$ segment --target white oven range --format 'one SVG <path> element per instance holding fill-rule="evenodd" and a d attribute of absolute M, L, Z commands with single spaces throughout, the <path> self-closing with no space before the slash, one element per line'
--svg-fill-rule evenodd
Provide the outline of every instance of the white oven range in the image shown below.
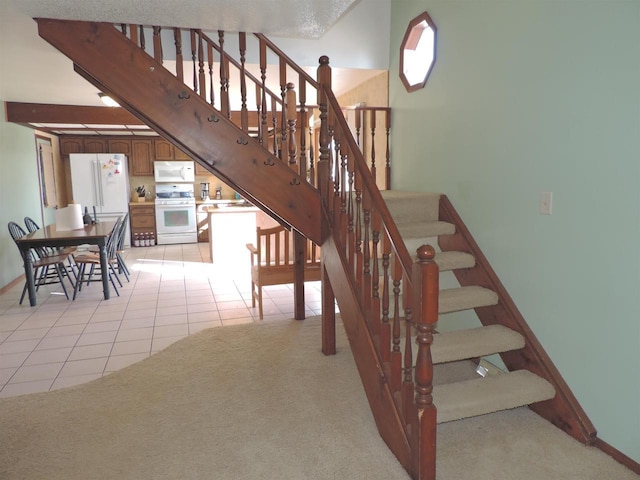
<path fill-rule="evenodd" d="M 156 215 L 157 245 L 192 243 L 197 243 L 197 237 L 196 201 L 195 201 L 193 184 L 156 184 L 156 190 L 155 209 Z"/>

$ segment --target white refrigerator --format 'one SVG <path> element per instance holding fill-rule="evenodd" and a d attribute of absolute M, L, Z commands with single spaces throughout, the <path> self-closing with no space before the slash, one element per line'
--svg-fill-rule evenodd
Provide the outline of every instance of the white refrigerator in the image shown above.
<path fill-rule="evenodd" d="M 127 157 L 123 154 L 105 153 L 107 154 L 70 154 L 70 165 L 73 202 L 81 204 L 83 214 L 86 206 L 93 219 L 94 207 L 98 221 L 116 221 L 119 216 L 124 216 L 129 210 L 130 191 L 128 174 Z M 125 237 L 126 246 L 130 244 L 128 230 Z"/>

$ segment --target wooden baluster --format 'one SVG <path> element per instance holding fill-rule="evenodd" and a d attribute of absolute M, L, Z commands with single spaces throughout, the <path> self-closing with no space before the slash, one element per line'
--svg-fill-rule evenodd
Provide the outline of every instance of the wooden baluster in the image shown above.
<path fill-rule="evenodd" d="M 210 87 L 209 92 L 209 99 L 210 105 L 215 106 L 215 90 L 213 87 L 214 83 L 213 74 L 213 67 L 215 62 L 214 59 L 214 51 L 213 46 L 211 42 L 207 41 L 208 72 L 209 76 L 209 83 Z"/>
<path fill-rule="evenodd" d="M 286 102 L 287 79 L 286 70 L 286 62 L 284 58 L 279 58 L 279 79 L 281 91 L 283 106 Z M 283 107 L 282 113 L 281 126 L 282 124 L 281 141 L 284 149 L 284 145 L 287 145 L 287 131 L 285 127 L 287 124 L 287 119 L 285 111 Z"/>
<path fill-rule="evenodd" d="M 239 32 L 239 41 L 240 61 L 241 65 L 240 72 L 241 104 L 241 127 L 244 132 L 248 134 L 248 117 L 247 102 L 246 79 L 245 61 L 246 49 L 246 32 Z"/>
<path fill-rule="evenodd" d="M 131 41 L 137 46 L 139 46 L 139 37 L 138 26 L 133 24 L 130 24 L 129 28 Z"/>
<path fill-rule="evenodd" d="M 121 25 L 120 23 L 120 28 L 123 35 L 127 36 L 127 24 L 123 23 Z"/>
<path fill-rule="evenodd" d="M 279 153 L 278 136 L 277 132 L 278 124 L 277 120 L 278 114 L 276 97 L 271 96 L 271 118 L 272 122 L 273 142 L 273 154 L 279 158 Z"/>
<path fill-rule="evenodd" d="M 386 109 L 385 113 L 386 113 L 385 121 L 386 121 L 386 148 L 385 179 L 385 189 L 390 191 L 391 187 L 391 178 L 390 155 L 390 139 L 391 117 L 391 113 L 390 109 Z"/>
<path fill-rule="evenodd" d="M 229 61 L 227 56 L 224 52 L 224 31 L 218 29 L 218 35 L 220 50 L 220 79 L 221 111 L 230 119 L 231 115 L 229 103 L 229 80 L 228 76 L 229 68 Z"/>
<path fill-rule="evenodd" d="M 257 124 L 257 131 L 258 139 L 261 145 L 263 142 L 263 137 L 261 117 L 263 112 L 261 110 L 261 90 L 260 85 L 256 83 L 255 85 L 256 99 Z"/>
<path fill-rule="evenodd" d="M 392 343 L 391 362 L 391 371 L 392 373 L 390 385 L 394 393 L 400 389 L 402 377 L 402 357 L 400 349 L 400 306 L 401 300 L 400 296 L 402 279 L 403 276 L 402 265 L 398 257 L 394 255 L 393 270 L 393 303 Z"/>
<path fill-rule="evenodd" d="M 380 260 L 380 255 L 379 248 L 381 228 L 381 218 L 379 214 L 376 210 L 372 210 L 372 234 L 371 263 L 373 268 L 372 275 L 372 295 L 371 310 L 372 326 L 374 335 L 379 335 L 380 331 L 380 294 L 379 290 L 380 272 L 379 264 Z"/>
<path fill-rule="evenodd" d="M 154 55 L 154 59 L 158 62 L 162 64 L 163 62 L 163 58 L 161 34 L 161 27 L 157 26 L 153 26 L 153 39 Z"/>
<path fill-rule="evenodd" d="M 357 145 L 360 146 L 360 139 L 361 123 L 361 119 L 362 111 L 360 107 L 356 107 L 355 110 L 355 119 L 356 139 Z"/>
<path fill-rule="evenodd" d="M 191 50 L 192 55 L 193 75 L 193 90 L 197 95 L 198 91 L 197 61 L 196 53 L 197 51 L 196 36 L 196 32 L 195 28 L 190 30 Z"/>
<path fill-rule="evenodd" d="M 410 419 L 414 418 L 415 412 L 413 375 L 412 333 L 413 325 L 413 313 L 412 309 L 413 301 L 413 293 L 409 288 L 405 288 L 403 292 L 403 301 L 405 308 L 405 330 L 403 379 L 402 386 L 402 412 L 405 424 L 409 425 Z M 404 281 L 404 285 L 408 285 L 407 281 L 405 276 Z"/>
<path fill-rule="evenodd" d="M 179 28 L 174 28 L 174 40 L 176 51 L 176 75 L 178 79 L 182 82 L 184 82 L 183 67 L 182 41 L 181 31 Z"/>
<path fill-rule="evenodd" d="M 346 197 L 347 203 L 347 217 L 348 221 L 346 231 L 346 239 L 343 239 L 347 246 L 348 252 L 347 251 L 348 264 L 353 270 L 355 263 L 356 242 L 355 231 L 355 208 L 356 210 L 354 194 L 355 190 L 354 186 L 355 180 L 355 160 L 352 155 L 350 158 L 349 156 L 348 171 L 348 185 Z"/>
<path fill-rule="evenodd" d="M 315 166 L 315 157 L 314 152 L 315 154 L 314 144 L 315 146 L 314 137 L 314 130 L 312 125 L 309 128 L 309 182 L 313 185 L 317 187 L 316 183 Z"/>
<path fill-rule="evenodd" d="M 201 97 L 206 100 L 206 79 L 204 66 L 205 62 L 204 59 L 203 38 L 202 31 L 198 29 L 198 54 L 199 76 L 199 81 L 200 89 L 199 93 Z M 210 88 L 214 88 L 211 85 Z"/>
<path fill-rule="evenodd" d="M 376 155 L 375 148 L 375 141 L 376 119 L 376 109 L 371 109 L 370 112 L 370 125 L 371 147 L 370 153 L 371 159 L 371 171 L 374 181 L 376 181 L 376 166 L 375 159 Z"/>
<path fill-rule="evenodd" d="M 420 318 L 416 326 L 418 350 L 415 371 L 415 403 L 417 412 L 412 429 L 415 434 L 413 445 L 413 457 L 416 463 L 414 470 L 418 478 L 435 478 L 436 433 L 436 423 L 437 411 L 432 399 L 433 383 L 433 367 L 431 355 L 431 346 L 438 317 L 438 281 L 439 270 L 434 261 L 435 251 L 432 246 L 424 245 L 418 249 L 418 262 L 415 268 L 414 281 L 419 281 L 421 298 Z"/>
<path fill-rule="evenodd" d="M 266 42 L 261 38 L 259 42 L 260 56 L 260 63 L 261 79 L 262 83 L 261 88 L 261 100 L 260 104 L 261 118 L 262 125 L 260 130 L 262 135 L 259 137 L 260 144 L 264 145 L 267 140 L 264 136 L 268 134 L 267 125 L 266 100 L 266 80 L 267 58 Z M 283 122 L 283 129 L 285 124 Z M 283 100 L 283 106 L 284 104 L 284 98 Z"/>
<path fill-rule="evenodd" d="M 140 45 L 141 49 L 146 51 L 146 47 L 144 31 L 144 27 L 145 26 L 141 25 L 139 27 L 139 35 Z"/>
<path fill-rule="evenodd" d="M 371 200 L 369 192 L 364 190 L 363 195 L 363 253 L 362 257 L 363 263 L 363 270 L 362 287 L 363 307 L 366 313 L 371 311 L 371 285 L 372 284 L 370 268 L 370 245 L 371 211 Z"/>
<path fill-rule="evenodd" d="M 286 110 L 289 133 L 288 142 L 288 159 L 289 167 L 295 171 L 296 169 L 297 158 L 296 160 L 297 153 L 297 148 L 295 134 L 296 130 L 297 110 L 297 106 L 295 90 L 294 91 L 295 85 L 292 83 L 287 83 L 286 100 Z"/>
<path fill-rule="evenodd" d="M 306 132 L 308 124 L 306 105 L 306 81 L 300 75 L 299 82 L 299 88 L 300 122 L 300 144 L 299 167 L 299 174 L 306 179 L 307 177 L 306 143 Z"/>
<path fill-rule="evenodd" d="M 362 285 L 362 279 L 361 274 L 363 265 L 362 252 L 362 184 L 361 176 L 356 170 L 355 181 L 355 208 L 356 212 L 355 219 L 355 245 L 356 267 L 356 284 L 359 289 Z"/>
<path fill-rule="evenodd" d="M 386 231 L 383 236 L 382 247 L 383 251 L 382 255 L 383 275 L 382 316 L 380 339 L 380 351 L 382 362 L 390 362 L 390 351 L 391 333 L 389 320 L 390 300 L 390 290 L 389 285 L 390 269 L 391 242 Z"/>

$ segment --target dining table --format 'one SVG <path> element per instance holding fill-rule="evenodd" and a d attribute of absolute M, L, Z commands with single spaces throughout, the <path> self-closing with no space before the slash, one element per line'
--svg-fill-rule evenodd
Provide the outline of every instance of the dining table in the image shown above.
<path fill-rule="evenodd" d="M 55 224 L 47 225 L 16 240 L 18 246 L 24 259 L 24 266 L 30 306 L 36 306 L 36 290 L 32 256 L 28 254 L 31 248 L 55 248 L 85 245 L 97 245 L 99 252 L 104 299 L 108 300 L 110 296 L 108 266 L 107 241 L 117 222 L 99 222 L 87 225 L 82 228 L 71 230 L 58 230 Z"/>

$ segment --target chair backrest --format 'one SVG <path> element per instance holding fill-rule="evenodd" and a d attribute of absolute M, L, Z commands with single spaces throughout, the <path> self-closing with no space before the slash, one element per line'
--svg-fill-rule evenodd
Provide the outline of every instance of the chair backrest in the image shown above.
<path fill-rule="evenodd" d="M 38 230 L 40 228 L 38 224 L 31 218 L 25 215 L 24 219 L 25 227 L 26 225 L 28 231 L 31 233 Z"/>
<path fill-rule="evenodd" d="M 17 240 L 23 236 L 27 235 L 27 233 L 18 223 L 12 221 L 8 222 L 8 230 L 17 247 Z M 32 256 L 32 260 L 34 260 L 33 255 L 30 250 L 29 254 Z M 22 256 L 22 250 L 20 250 L 21 254 Z"/>
<path fill-rule="evenodd" d="M 112 260 L 116 258 L 119 234 L 120 234 L 120 227 L 122 223 L 122 217 L 118 217 L 117 221 L 107 239 L 106 247 L 108 259 Z"/>
<path fill-rule="evenodd" d="M 117 242 L 116 250 L 121 252 L 124 248 L 127 224 L 129 216 L 129 213 L 127 212 L 121 221 L 119 228 Z"/>
<path fill-rule="evenodd" d="M 261 265 L 282 266 L 292 266 L 295 262 L 295 255 L 293 237 L 293 232 L 280 225 L 275 227 L 265 228 L 257 227 L 256 249 L 257 251 L 257 263 Z M 320 248 L 308 239 L 306 241 L 306 250 L 305 265 L 315 265 L 320 263 Z"/>

